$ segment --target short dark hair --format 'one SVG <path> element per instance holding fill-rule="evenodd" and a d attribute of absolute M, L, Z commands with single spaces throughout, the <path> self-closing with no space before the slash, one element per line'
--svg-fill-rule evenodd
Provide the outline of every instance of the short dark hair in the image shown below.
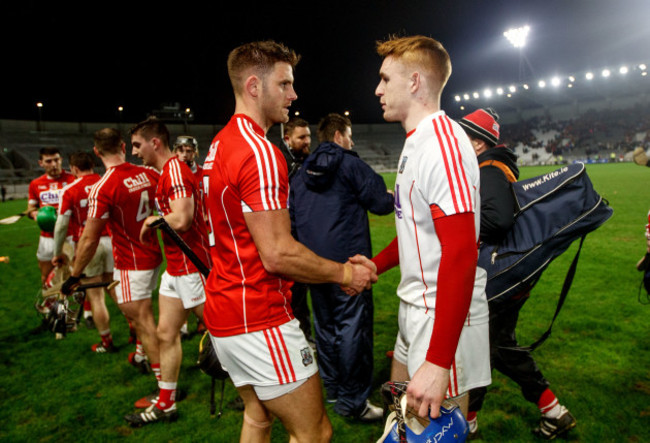
<path fill-rule="evenodd" d="M 305 120 L 301 118 L 297 117 L 292 119 L 284 125 L 284 133 L 285 135 L 289 135 L 293 132 L 295 128 L 300 127 L 309 127 L 309 123 Z"/>
<path fill-rule="evenodd" d="M 277 62 L 286 62 L 294 69 L 301 57 L 284 45 L 271 40 L 265 41 L 261 41 L 246 43 L 232 50 L 229 54 L 227 61 L 227 67 L 230 80 L 235 94 L 238 95 L 242 92 L 243 80 L 243 76 L 246 70 L 253 68 L 256 70 L 258 75 L 262 78 L 271 71 Z"/>
<path fill-rule="evenodd" d="M 170 147 L 170 134 L 168 128 L 161 120 L 154 116 L 152 116 L 130 128 L 129 135 L 131 136 L 136 135 L 140 135 L 147 140 L 155 137 L 160 139 L 165 146 Z"/>
<path fill-rule="evenodd" d="M 104 128 L 94 132 L 94 145 L 97 149 L 100 155 L 110 155 L 119 153 L 123 142 L 122 136 L 119 130 L 112 128 Z"/>
<path fill-rule="evenodd" d="M 42 160 L 43 156 L 47 155 L 49 156 L 59 154 L 60 156 L 60 151 L 58 148 L 54 147 L 44 147 L 39 149 L 39 160 Z"/>
<path fill-rule="evenodd" d="M 342 134 L 345 134 L 347 128 L 352 126 L 350 119 L 342 115 L 335 113 L 330 113 L 320 120 L 317 131 L 317 136 L 319 143 L 334 141 L 334 137 L 337 130 Z"/>
<path fill-rule="evenodd" d="M 89 153 L 85 151 L 76 151 L 78 152 L 71 153 L 69 157 L 69 163 L 71 167 L 74 166 L 78 168 L 82 171 L 89 171 L 93 169 L 94 165 L 94 161 L 93 156 Z"/>

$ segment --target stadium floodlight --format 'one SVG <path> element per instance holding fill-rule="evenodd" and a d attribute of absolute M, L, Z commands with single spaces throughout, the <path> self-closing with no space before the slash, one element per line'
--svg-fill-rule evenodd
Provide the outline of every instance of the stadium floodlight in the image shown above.
<path fill-rule="evenodd" d="M 470 99 L 470 95 L 467 93 L 466 92 L 463 96 L 464 100 L 466 100 L 466 101 Z"/>
<path fill-rule="evenodd" d="M 502 87 L 498 87 L 496 90 L 497 94 L 501 96 L 502 95 L 504 94 L 504 89 Z"/>
<path fill-rule="evenodd" d="M 623 66 L 619 68 L 619 73 L 623 75 L 627 74 L 629 70 L 627 66 Z"/>
<path fill-rule="evenodd" d="M 510 85 L 508 89 L 510 93 L 515 93 L 517 89 L 515 85 Z"/>
<path fill-rule="evenodd" d="M 489 98 L 492 97 L 492 93 L 491 89 L 485 89 L 483 93 L 483 94 L 485 98 Z"/>
<path fill-rule="evenodd" d="M 527 84 L 523 84 L 522 87 L 526 90 L 530 89 L 529 88 L 529 85 Z"/>
<path fill-rule="evenodd" d="M 521 48 L 525 46 L 527 37 L 530 31 L 530 27 L 528 25 L 521 27 L 517 28 L 513 28 L 506 30 L 503 34 L 508 40 L 515 48 Z"/>
<path fill-rule="evenodd" d="M 471 95 L 473 95 L 473 98 L 478 99 L 480 96 L 478 92 L 475 92 Z"/>
<path fill-rule="evenodd" d="M 645 71 L 647 68 L 648 67 L 644 64 L 641 64 L 638 66 L 640 70 Z"/>
<path fill-rule="evenodd" d="M 594 78 L 594 74 L 591 72 L 587 72 L 585 76 L 586 79 L 588 80 L 592 80 Z"/>
<path fill-rule="evenodd" d="M 461 101 L 461 97 L 458 95 L 457 94 L 454 98 L 456 102 L 460 102 Z"/>
<path fill-rule="evenodd" d="M 546 86 L 546 81 L 542 80 L 541 79 L 538 83 L 538 86 L 541 88 L 545 88 Z"/>
<path fill-rule="evenodd" d="M 602 77 L 606 78 L 610 76 L 611 75 L 611 71 L 608 69 L 604 69 L 601 73 Z"/>
<path fill-rule="evenodd" d="M 561 82 L 560 78 L 556 76 L 551 79 L 551 85 L 555 87 L 559 86 L 561 83 Z"/>
<path fill-rule="evenodd" d="M 569 81 L 572 83 L 574 83 L 576 80 L 576 78 L 572 75 L 568 77 Z"/>

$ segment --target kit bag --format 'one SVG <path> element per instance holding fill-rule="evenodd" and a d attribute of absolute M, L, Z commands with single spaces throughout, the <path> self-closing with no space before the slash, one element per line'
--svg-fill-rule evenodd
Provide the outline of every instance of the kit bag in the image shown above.
<path fill-rule="evenodd" d="M 613 211 L 606 201 L 595 191 L 582 163 L 574 163 L 543 175 L 512 183 L 512 190 L 516 201 L 515 223 L 499 244 L 482 243 L 479 252 L 478 265 L 487 271 L 486 295 L 492 309 L 512 297 L 531 290 L 552 260 L 563 253 L 576 240 L 580 239 L 579 247 L 565 278 L 555 314 L 548 330 L 537 342 L 528 348 L 533 349 L 546 339 L 568 293 L 575 273 L 582 245 L 586 235 L 599 227 L 612 216 Z"/>

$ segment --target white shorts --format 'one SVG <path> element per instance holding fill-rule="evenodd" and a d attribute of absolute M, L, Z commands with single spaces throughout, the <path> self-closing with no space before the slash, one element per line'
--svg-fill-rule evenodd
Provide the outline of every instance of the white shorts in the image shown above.
<path fill-rule="evenodd" d="M 39 242 L 37 251 L 36 256 L 39 261 L 51 261 L 54 256 L 54 250 L 55 242 L 53 237 L 49 237 L 39 236 Z M 70 258 L 74 254 L 75 244 L 72 239 L 72 236 L 67 236 L 63 248 L 63 253 L 67 254 Z"/>
<path fill-rule="evenodd" d="M 450 372 L 450 383 L 447 398 L 456 397 L 474 388 L 488 386 L 491 382 L 489 347 L 489 323 L 485 323 L 463 327 L 454 359 Z M 425 360 L 433 328 L 434 320 L 421 309 L 412 305 L 400 302 L 398 317 L 399 325 L 399 330 L 394 350 L 394 359 L 407 366 L 409 377 L 412 378 L 415 373 Z"/>
<path fill-rule="evenodd" d="M 153 290 L 156 288 L 158 282 L 159 266 L 154 269 L 148 270 L 124 270 L 114 269 L 113 274 L 113 279 L 119 282 L 115 289 L 117 297 L 117 303 L 119 304 L 151 298 Z"/>
<path fill-rule="evenodd" d="M 41 236 L 40 235 L 38 247 L 36 255 L 39 261 L 51 261 L 53 257 L 54 253 L 54 238 Z"/>
<path fill-rule="evenodd" d="M 85 277 L 92 277 L 107 273 L 113 272 L 114 262 L 112 251 L 112 245 L 110 236 L 101 236 L 95 254 L 84 270 Z"/>
<path fill-rule="evenodd" d="M 186 310 L 200 305 L 204 303 L 206 299 L 205 292 L 205 278 L 202 274 L 198 272 L 186 275 L 176 276 L 172 276 L 165 271 L 162 276 L 159 290 L 159 294 L 167 297 L 181 299 L 183 306 Z"/>
<path fill-rule="evenodd" d="M 248 385 L 252 385 L 259 399 L 264 401 L 279 397 L 296 389 L 310 377 L 318 372 L 318 368 L 310 347 L 300 327 L 296 318 L 280 326 L 250 333 L 226 337 L 215 337 L 210 335 L 211 339 L 223 368 L 228 372 L 233 384 L 237 387 Z"/>

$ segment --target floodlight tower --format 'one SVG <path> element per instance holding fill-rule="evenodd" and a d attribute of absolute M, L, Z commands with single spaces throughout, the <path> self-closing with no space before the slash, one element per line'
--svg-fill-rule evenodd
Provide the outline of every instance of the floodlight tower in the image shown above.
<path fill-rule="evenodd" d="M 526 65 L 533 75 L 533 69 L 524 52 L 523 49 L 526 45 L 527 38 L 530 32 L 530 26 L 526 25 L 521 27 L 508 29 L 503 34 L 513 46 L 519 50 L 519 80 L 523 82 L 526 78 Z"/>

